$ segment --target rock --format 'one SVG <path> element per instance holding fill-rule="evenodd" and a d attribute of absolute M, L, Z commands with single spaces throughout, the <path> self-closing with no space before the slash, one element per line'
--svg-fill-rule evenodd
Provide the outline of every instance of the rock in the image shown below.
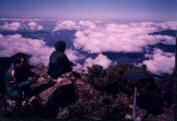
<path fill-rule="evenodd" d="M 69 112 L 68 108 L 66 108 L 59 110 L 59 111 L 57 115 L 56 119 L 64 119 L 68 117 L 69 113 Z"/>
<path fill-rule="evenodd" d="M 136 109 L 136 113 L 140 118 L 144 118 L 147 114 L 147 111 L 143 109 L 142 109 L 137 106 Z"/>
<path fill-rule="evenodd" d="M 50 82 L 43 77 L 41 77 L 36 81 L 37 82 L 30 85 L 30 86 L 32 90 L 34 90 L 44 84 L 48 84 L 46 83 Z"/>
<path fill-rule="evenodd" d="M 69 80 L 67 80 L 60 78 L 56 81 L 58 82 L 53 86 L 49 88 L 46 90 L 45 90 L 39 94 L 40 101 L 38 101 L 42 104 L 41 105 L 45 106 L 48 102 L 54 95 L 53 95 L 55 91 L 61 87 L 72 84 L 73 83 Z"/>
<path fill-rule="evenodd" d="M 32 103 L 36 98 L 36 96 L 32 96 L 29 100 L 29 103 Z"/>
<path fill-rule="evenodd" d="M 61 78 L 66 77 L 70 77 L 68 78 L 72 77 L 72 72 L 68 72 L 66 73 L 65 73 L 60 76 Z"/>
<path fill-rule="evenodd" d="M 37 76 L 38 75 L 39 76 L 37 80 L 35 81 L 32 77 L 31 81 L 35 83 L 32 83 L 30 86 L 31 89 L 34 93 L 34 95 L 37 95 L 41 92 L 49 88 L 55 84 L 56 82 L 56 80 L 50 77 L 47 72 L 47 68 L 42 64 L 40 64 L 38 65 L 30 71 L 34 72 Z"/>
<path fill-rule="evenodd" d="M 33 72 L 37 74 L 37 75 L 44 76 L 47 74 L 47 68 L 45 68 L 44 64 L 38 64 L 36 67 L 31 70 Z"/>
<path fill-rule="evenodd" d="M 45 90 L 39 94 L 40 99 L 39 104 L 40 102 L 42 106 L 43 104 L 43 106 L 47 104 L 50 98 L 52 98 L 53 94 L 56 90 L 58 87 L 58 83 L 57 83 L 52 87 L 51 87 L 46 90 Z"/>
<path fill-rule="evenodd" d="M 141 121 L 142 120 L 141 117 L 137 116 L 135 120 L 136 121 Z"/>
<path fill-rule="evenodd" d="M 86 87 L 86 83 L 82 81 L 79 79 L 77 79 L 75 83 L 77 87 Z"/>
<path fill-rule="evenodd" d="M 72 83 L 72 81 L 66 78 L 59 78 L 57 81 L 57 82 L 60 87 L 63 86 L 68 85 Z"/>
<path fill-rule="evenodd" d="M 127 106 L 131 109 L 133 109 L 133 105 L 131 104 Z"/>
<path fill-rule="evenodd" d="M 72 72 L 75 77 L 82 79 L 84 79 L 86 75 L 86 71 L 85 70 L 77 69 L 73 69 L 73 71 Z"/>
<path fill-rule="evenodd" d="M 7 99 L 6 101 L 10 107 L 14 108 L 16 105 L 16 101 L 14 100 Z"/>
<path fill-rule="evenodd" d="M 126 120 L 131 120 L 132 118 L 133 117 L 129 114 L 126 114 L 125 117 Z"/>

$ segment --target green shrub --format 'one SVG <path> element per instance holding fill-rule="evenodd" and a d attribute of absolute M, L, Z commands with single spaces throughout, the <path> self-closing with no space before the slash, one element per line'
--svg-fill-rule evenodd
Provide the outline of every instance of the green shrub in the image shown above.
<path fill-rule="evenodd" d="M 107 93 L 115 95 L 120 92 L 125 92 L 129 94 L 133 91 L 133 85 L 129 82 L 128 82 L 122 78 L 122 76 L 124 72 L 124 70 L 128 70 L 127 71 L 129 70 L 124 68 L 126 68 L 126 66 L 111 66 L 109 69 L 105 70 L 104 70 L 102 66 L 98 65 L 94 65 L 90 68 L 88 68 L 88 72 L 86 80 L 88 82 L 92 85 L 97 89 L 99 90 L 106 91 Z"/>
<path fill-rule="evenodd" d="M 120 98 L 115 98 L 112 96 L 108 95 L 104 93 L 103 95 L 99 96 L 97 100 L 92 101 L 78 102 L 77 103 L 70 106 L 69 109 L 71 115 L 70 116 L 71 119 L 84 119 L 101 120 L 112 120 L 114 119 L 119 120 L 123 120 L 126 113 L 127 108 L 127 104 Z"/>
<path fill-rule="evenodd" d="M 153 76 L 150 72 L 146 71 L 146 67 L 144 66 L 140 67 L 136 67 L 132 65 L 124 64 L 125 65 L 113 66 L 110 67 L 106 70 L 104 70 L 102 66 L 96 65 L 94 65 L 90 68 L 88 68 L 88 74 L 86 80 L 88 82 L 100 91 L 106 92 L 109 96 L 106 96 L 100 97 L 99 101 L 100 101 L 98 105 L 96 102 L 92 105 L 96 104 L 97 106 L 101 105 L 105 108 L 101 109 L 104 117 L 104 119 L 108 119 L 109 116 L 109 119 L 112 115 L 112 119 L 121 119 L 120 117 L 116 117 L 115 113 L 116 114 L 120 114 L 120 116 L 122 116 L 121 112 L 124 112 L 125 107 L 123 108 L 122 109 L 123 105 L 122 104 L 128 105 L 133 103 L 133 98 L 134 88 L 135 84 L 123 78 L 124 73 L 127 72 L 135 72 L 149 76 Z M 169 92 L 165 89 L 159 89 L 153 78 L 148 80 L 144 83 L 142 84 L 136 85 L 138 90 L 137 91 L 137 104 L 139 107 L 144 109 L 148 111 L 149 113 L 156 114 L 155 112 L 161 113 L 162 111 L 163 105 L 165 98 L 165 96 L 168 97 L 166 92 Z M 109 105 L 109 101 L 113 101 L 111 105 Z M 166 102 L 168 103 L 171 98 L 170 99 L 170 95 L 169 98 Z M 120 104 L 120 102 L 124 102 L 125 103 Z M 118 107 L 121 110 L 117 110 Z M 112 96 L 115 98 L 108 97 Z M 116 102 L 117 99 L 119 102 Z M 92 104 L 88 104 L 86 105 L 90 105 Z M 93 113 L 92 110 L 91 113 Z"/>

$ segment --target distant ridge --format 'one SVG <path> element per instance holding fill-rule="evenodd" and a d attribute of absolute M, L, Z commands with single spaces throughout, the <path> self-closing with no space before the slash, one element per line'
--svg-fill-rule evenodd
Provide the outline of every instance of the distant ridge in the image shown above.
<path fill-rule="evenodd" d="M 177 31 L 175 30 L 166 30 L 164 31 L 157 32 L 151 33 L 149 34 L 152 35 L 166 35 L 174 37 L 176 37 L 176 33 Z"/>

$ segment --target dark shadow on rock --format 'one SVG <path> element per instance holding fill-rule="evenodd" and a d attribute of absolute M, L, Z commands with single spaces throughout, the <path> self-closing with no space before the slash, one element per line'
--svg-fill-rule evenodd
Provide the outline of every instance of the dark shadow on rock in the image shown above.
<path fill-rule="evenodd" d="M 43 117 L 46 118 L 56 118 L 57 114 L 58 114 L 59 110 L 63 109 L 71 104 L 75 103 L 76 102 L 76 98 L 74 86 L 72 83 L 71 85 L 69 85 L 62 87 L 54 92 L 54 95 L 50 102 L 43 108 Z"/>
<path fill-rule="evenodd" d="M 140 95 L 142 96 L 137 97 L 137 103 L 139 107 L 144 109 L 147 110 L 148 113 L 155 115 L 162 114 L 164 112 L 163 109 L 163 103 L 162 98 L 156 96 L 148 95 Z"/>

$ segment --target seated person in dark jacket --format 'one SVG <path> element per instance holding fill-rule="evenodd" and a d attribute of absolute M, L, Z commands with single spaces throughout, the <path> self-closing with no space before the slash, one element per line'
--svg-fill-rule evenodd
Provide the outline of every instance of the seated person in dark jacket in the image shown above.
<path fill-rule="evenodd" d="M 61 41 L 58 41 L 55 45 L 55 50 L 51 55 L 49 61 L 48 73 L 52 78 L 56 79 L 62 75 L 63 73 L 72 71 L 72 69 L 73 63 L 70 61 L 69 60 L 64 52 L 65 50 L 66 45 L 65 42 Z M 55 97 L 57 99 L 53 99 L 54 103 L 53 101 L 54 105 L 56 102 L 56 106 L 55 107 L 49 106 L 50 109 L 47 109 L 52 111 L 49 111 L 53 114 L 55 113 L 51 112 L 55 109 L 53 108 L 61 109 L 67 106 L 73 102 L 75 101 L 76 97 L 74 93 L 74 86 L 72 83 L 71 85 L 67 85 L 63 87 L 62 87 L 60 91 L 61 91 L 60 95 L 59 95 Z"/>
<path fill-rule="evenodd" d="M 63 74 L 63 73 L 68 72 L 72 70 L 73 63 L 70 61 L 69 60 L 64 52 L 66 47 L 66 45 L 64 41 L 58 41 L 55 45 L 55 50 L 51 55 L 49 61 L 48 74 L 55 79 L 56 79 Z"/>
<path fill-rule="evenodd" d="M 26 68 L 28 67 L 24 66 L 26 65 L 27 59 L 26 55 L 22 53 L 17 53 L 14 57 L 13 63 L 11 64 L 9 69 L 6 72 L 4 78 L 5 82 L 4 82 L 6 90 L 8 95 L 15 99 L 20 97 L 22 93 L 22 91 L 24 91 L 26 87 L 27 85 L 28 87 L 31 82 L 32 81 L 27 80 L 30 75 L 31 77 L 35 76 L 35 74 Z M 28 91 L 27 93 L 29 93 Z"/>

